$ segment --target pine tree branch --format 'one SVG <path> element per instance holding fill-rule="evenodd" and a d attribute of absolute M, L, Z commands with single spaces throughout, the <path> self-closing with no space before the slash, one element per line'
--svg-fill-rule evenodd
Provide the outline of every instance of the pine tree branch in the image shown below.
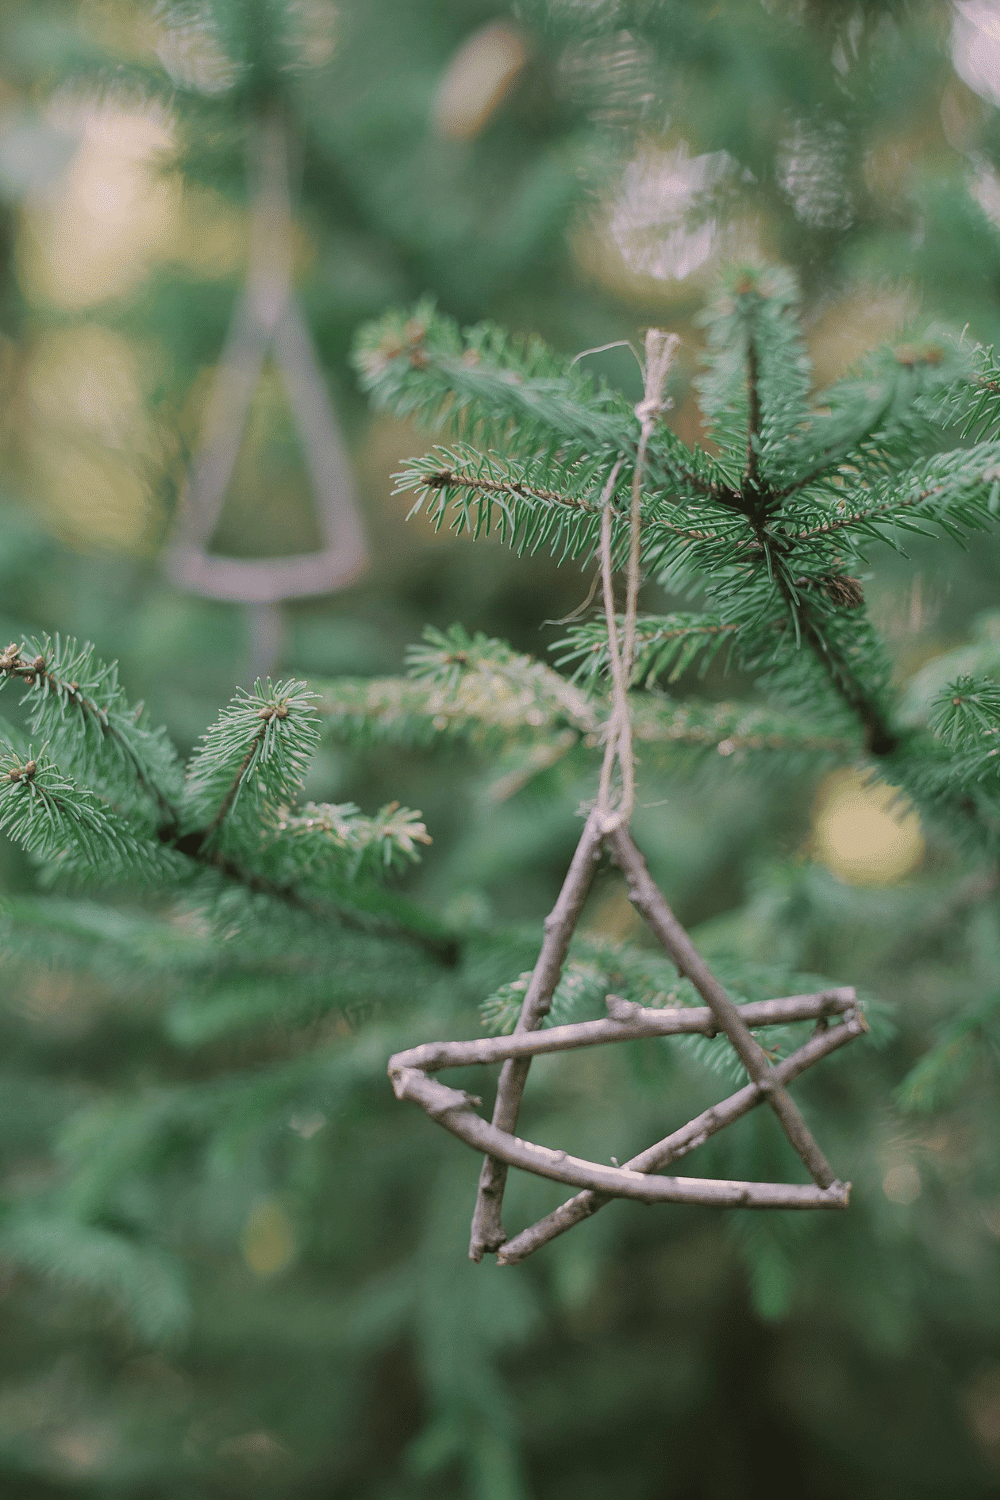
<path fill-rule="evenodd" d="M 255 895 L 264 895 L 325 922 L 333 916 L 344 926 L 355 931 L 413 943 L 448 968 L 458 963 L 460 947 L 457 939 L 450 935 L 421 929 L 421 924 L 431 925 L 417 907 L 408 912 L 409 923 L 401 911 L 397 916 L 382 908 L 410 906 L 400 898 L 390 901 L 382 890 L 368 917 L 361 909 L 365 898 L 363 892 L 352 893 L 352 905 L 328 899 L 321 901 L 304 895 L 299 882 L 280 882 L 247 868 L 231 857 L 210 849 L 209 829 L 195 829 L 179 835 L 174 828 L 164 827 L 157 831 L 162 844 Z"/>
<path fill-rule="evenodd" d="M 760 490 L 760 471 L 759 448 L 761 433 L 761 409 L 759 384 L 760 376 L 758 352 L 752 331 L 748 337 L 747 352 L 748 399 L 748 421 L 746 463 L 742 489 L 744 501 L 754 505 Z"/>
<path fill-rule="evenodd" d="M 890 517 L 902 508 L 909 509 L 927 500 L 946 493 L 946 485 L 937 485 L 912 497 L 906 498 L 897 496 L 880 504 L 840 515 L 831 520 L 801 531 L 785 533 L 790 543 L 807 541 L 831 535 L 836 532 L 856 526 L 880 517 Z"/>
<path fill-rule="evenodd" d="M 169 878 L 177 875 L 154 840 L 135 835 L 125 820 L 115 814 L 105 801 L 63 774 L 44 753 L 19 755 L 8 744 L 0 764 L 0 829 L 5 830 L 29 853 L 53 867 L 93 876 L 110 875 L 114 878 Z"/>
<path fill-rule="evenodd" d="M 796 601 L 784 573 L 776 570 L 778 584 L 793 617 L 797 616 L 804 639 L 835 690 L 863 727 L 865 750 L 878 758 L 892 754 L 899 747 L 899 736 L 892 728 L 876 699 L 864 686 L 814 621 L 809 605 L 800 596 Z"/>
<path fill-rule="evenodd" d="M 994 441 L 954 454 L 938 455 L 922 465 L 924 473 L 935 482 L 921 484 L 913 493 L 906 494 L 904 486 L 920 469 L 910 470 L 908 475 L 894 475 L 880 482 L 888 492 L 884 498 L 801 530 L 781 533 L 790 545 L 827 537 L 842 530 L 865 526 L 881 519 L 903 523 L 904 514 L 932 501 L 950 501 L 960 524 L 980 528 L 994 518 L 988 507 L 988 494 L 978 498 L 975 491 L 1000 485 L 1000 449 Z M 931 506 L 926 519 L 961 537 L 947 510 Z M 961 473 L 978 455 L 983 466 L 980 472 Z M 882 537 L 881 532 L 873 531 L 873 536 Z"/>
<path fill-rule="evenodd" d="M 851 741 L 833 736 L 797 732 L 798 724 L 789 716 L 769 715 L 763 710 L 739 704 L 692 705 L 690 701 L 678 703 L 655 694 L 637 696 L 633 706 L 634 736 L 637 741 L 653 746 L 660 744 L 714 750 L 726 758 L 742 751 L 805 752 L 846 756 L 856 754 L 857 746 Z"/>
<path fill-rule="evenodd" d="M 254 761 L 266 737 L 269 724 L 275 719 L 287 719 L 289 711 L 286 701 L 262 706 L 257 715 L 262 721 L 260 728 L 254 736 L 217 811 L 204 831 L 204 843 L 209 843 L 221 828 L 240 791 L 246 773 Z"/>
<path fill-rule="evenodd" d="M 137 783 L 157 804 L 162 815 L 176 824 L 179 818 L 178 809 L 152 777 L 126 736 L 113 723 L 107 711 L 82 692 L 77 681 L 65 679 L 52 669 L 50 661 L 39 651 L 29 662 L 14 641 L 0 655 L 0 674 L 7 678 L 20 679 L 30 688 L 38 684 L 47 686 L 61 699 L 79 711 L 83 718 L 95 726 L 102 737 L 111 740 L 132 769 Z"/>
<path fill-rule="evenodd" d="M 674 682 L 700 653 L 704 669 L 708 667 L 727 637 L 733 638 L 739 627 L 725 622 L 715 615 L 676 615 L 646 616 L 637 621 L 635 629 L 635 657 L 630 685 L 642 679 L 648 688 L 656 678 L 668 672 L 668 682 Z M 610 671 L 609 639 L 606 622 L 593 620 L 574 626 L 568 636 L 552 644 L 550 650 L 564 652 L 556 658 L 557 668 L 576 663 L 573 680 L 583 680 L 590 686 Z M 625 626 L 620 616 L 617 621 L 619 630 Z"/>
<path fill-rule="evenodd" d="M 601 508 L 599 501 L 592 498 L 590 491 L 575 495 L 548 489 L 518 478 L 499 478 L 485 474 L 475 474 L 455 466 L 424 470 L 421 460 L 396 476 L 398 492 L 420 488 L 427 491 L 463 490 L 473 494 L 494 495 L 513 502 L 536 501 L 545 506 L 558 506 L 578 514 L 599 516 Z M 656 530 L 694 541 L 707 540 L 711 534 L 697 528 L 677 526 L 657 517 Z M 512 543 L 527 530 L 526 524 L 519 522 L 517 512 L 509 512 L 504 518 Z M 700 487 L 700 494 L 718 501 L 723 492 L 705 482 Z M 428 516 L 439 525 L 443 519 L 445 506 L 428 508 Z M 466 520 L 466 527 L 478 536 L 485 533 L 486 517 L 473 526 Z M 627 518 L 625 513 L 615 510 L 615 519 L 623 524 Z M 662 502 L 664 496 L 657 494 L 657 503 Z"/>
<path fill-rule="evenodd" d="M 428 476 L 424 482 L 429 489 L 463 488 L 502 495 L 513 498 L 533 499 L 596 513 L 598 507 L 582 497 L 576 497 L 513 480 L 505 481 L 465 474 L 453 470 L 443 469 Z"/>

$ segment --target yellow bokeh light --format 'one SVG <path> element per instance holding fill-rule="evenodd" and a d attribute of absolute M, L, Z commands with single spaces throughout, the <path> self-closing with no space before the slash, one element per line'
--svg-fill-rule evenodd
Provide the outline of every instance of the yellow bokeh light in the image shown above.
<path fill-rule="evenodd" d="M 812 855 L 845 883 L 860 886 L 887 886 L 902 879 L 920 864 L 926 848 L 918 814 L 899 790 L 882 782 L 873 782 L 857 771 L 839 771 L 829 776 L 821 786 L 813 822 Z"/>
<path fill-rule="evenodd" d="M 885 1196 L 892 1202 L 905 1207 L 915 1202 L 922 1190 L 922 1180 L 916 1167 L 912 1163 L 904 1162 L 890 1167 L 885 1173 L 882 1185 Z"/>
<path fill-rule="evenodd" d="M 293 1226 L 280 1201 L 272 1196 L 261 1201 L 250 1211 L 240 1238 L 241 1249 L 247 1266 L 257 1275 L 263 1277 L 273 1276 L 287 1267 L 294 1257 L 297 1247 Z"/>
<path fill-rule="evenodd" d="M 47 331 L 38 337 L 20 384 L 15 422 L 20 458 L 36 501 L 57 533 L 72 544 L 132 551 L 143 548 L 153 519 L 153 477 L 162 460 L 162 440 L 146 408 L 143 368 L 150 369 L 149 354 L 112 330 L 91 323 Z"/>
<path fill-rule="evenodd" d="M 60 99 L 52 109 L 56 124 L 79 137 L 79 147 L 67 172 L 34 197 L 25 215 L 17 249 L 19 279 L 28 300 L 79 310 L 128 292 L 146 276 L 150 266 L 177 232 L 180 196 L 179 179 L 162 171 L 161 164 L 174 147 L 170 119 L 156 108 L 128 109 L 108 100 L 98 104 Z"/>
<path fill-rule="evenodd" d="M 438 87 L 433 106 L 433 120 L 436 131 L 442 138 L 462 141 L 475 139 L 511 91 L 526 63 L 528 55 L 525 38 L 519 28 L 506 20 L 491 21 L 471 35 L 456 53 Z"/>

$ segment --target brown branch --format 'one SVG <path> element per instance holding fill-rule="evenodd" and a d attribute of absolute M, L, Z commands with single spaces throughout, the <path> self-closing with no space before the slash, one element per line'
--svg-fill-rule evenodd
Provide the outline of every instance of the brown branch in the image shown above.
<path fill-rule="evenodd" d="M 819 526 L 799 532 L 782 534 L 788 542 L 798 542 L 824 536 L 880 515 L 887 514 L 902 507 L 909 508 L 935 496 L 945 493 L 945 485 L 937 485 L 910 498 L 896 497 L 863 510 L 840 516 Z"/>
<path fill-rule="evenodd" d="M 647 1173 L 656 1172 L 700 1146 L 712 1136 L 762 1103 L 765 1096 L 758 1084 L 752 1082 L 724 1101 L 711 1107 L 679 1129 L 625 1163 L 623 1169 Z M 593 1214 L 612 1200 L 612 1196 L 589 1189 L 566 1201 L 551 1213 L 503 1245 L 497 1256 L 498 1265 L 516 1264 Z M 773 1078 L 786 1085 L 810 1067 L 865 1031 L 865 1022 L 857 1012 L 849 1009 L 842 1024 L 814 1034 L 802 1047 L 773 1067 Z"/>
<path fill-rule="evenodd" d="M 503 480 L 472 476 L 451 470 L 442 470 L 426 478 L 425 483 L 429 489 L 462 488 L 480 490 L 486 493 L 495 493 L 545 501 L 595 513 L 598 507 L 583 499 L 566 495 L 546 489 L 525 484 L 523 481 Z"/>
<path fill-rule="evenodd" d="M 698 747 L 714 745 L 721 754 L 727 756 L 741 750 L 753 751 L 774 750 L 829 752 L 844 755 L 856 753 L 856 746 L 843 739 L 816 736 L 796 739 L 777 734 L 767 735 L 741 734 L 693 725 L 667 726 L 661 731 L 656 721 L 647 719 L 635 725 L 634 738 L 650 745 L 670 743 Z"/>
<path fill-rule="evenodd" d="M 571 937 L 591 883 L 601 851 L 602 837 L 599 817 L 593 812 L 587 821 L 558 898 L 546 921 L 543 943 L 528 986 L 517 1025 L 518 1032 L 536 1031 L 550 1008 L 552 996 L 559 981 Z M 472 1222 L 469 1257 L 479 1263 L 485 1251 L 496 1251 L 506 1238 L 499 1215 L 507 1173 L 507 1158 L 488 1155 L 483 1163 Z M 531 1058 L 508 1059 L 500 1072 L 491 1128 L 509 1137 L 515 1129 Z"/>
<path fill-rule="evenodd" d="M 765 1093 L 790 1142 L 819 1186 L 827 1189 L 835 1180 L 832 1170 L 808 1129 L 798 1108 L 776 1080 L 766 1055 L 741 1018 L 739 1011 L 695 948 L 687 934 L 676 919 L 650 876 L 642 855 L 627 829 L 621 828 L 609 834 L 608 841 L 613 857 L 625 876 L 630 901 L 644 917 L 681 973 L 688 977 L 717 1018 L 721 1030 L 725 1032 L 751 1078 Z"/>
<path fill-rule="evenodd" d="M 253 894 L 265 895 L 297 910 L 306 912 L 318 920 L 329 921 L 333 914 L 349 930 L 412 942 L 439 963 L 452 968 L 459 960 L 459 943 L 454 937 L 424 932 L 406 925 L 405 921 L 380 913 L 368 920 L 360 911 L 347 908 L 332 900 L 324 902 L 305 897 L 297 886 L 276 882 L 247 869 L 232 859 L 208 848 L 208 829 L 196 829 L 179 836 L 175 826 L 163 826 L 156 831 L 160 842 L 199 864 L 238 884 Z"/>
<path fill-rule="evenodd" d="M 603 1166 L 517 1138 L 482 1119 L 472 1106 L 479 1102 L 465 1092 L 448 1088 L 415 1069 L 402 1068 L 392 1074 L 395 1097 L 418 1103 L 434 1121 L 505 1167 L 514 1166 L 560 1182 L 647 1203 L 670 1202 L 725 1207 L 808 1209 L 848 1207 L 849 1186 L 832 1179 L 826 1187 L 650 1175 L 627 1169 Z"/>
<path fill-rule="evenodd" d="M 282 702 L 277 704 L 267 705 L 260 710 L 258 716 L 263 721 L 259 729 L 255 734 L 217 811 L 204 831 L 203 842 L 207 844 L 219 830 L 227 814 L 231 808 L 242 784 L 244 776 L 254 759 L 266 735 L 270 723 L 275 717 L 288 718 L 287 703 Z"/>
<path fill-rule="evenodd" d="M 792 619 L 797 621 L 805 642 L 826 674 L 833 688 L 860 722 L 864 732 L 864 747 L 872 755 L 880 757 L 892 754 L 899 746 L 899 736 L 891 726 L 878 703 L 831 644 L 812 618 L 808 606 L 796 599 L 785 572 L 779 567 L 775 572 L 775 581 Z"/>
<path fill-rule="evenodd" d="M 648 1008 L 608 995 L 609 1018 L 568 1024 L 539 1031 L 523 1031 L 509 1035 L 448 1042 L 426 1043 L 395 1055 L 389 1062 L 389 1074 L 404 1068 L 415 1068 L 428 1074 L 452 1067 L 486 1065 L 518 1057 L 532 1057 L 608 1043 L 685 1034 L 718 1035 L 719 1021 L 712 1010 L 702 1007 Z M 854 989 L 842 988 L 817 993 L 749 1003 L 738 1008 L 745 1025 L 755 1028 L 824 1018 L 853 1010 L 857 1002 Z"/>
<path fill-rule="evenodd" d="M 463 488 L 519 498 L 536 499 L 597 515 L 600 506 L 587 500 L 528 485 L 522 482 L 479 478 L 453 470 L 443 470 L 425 479 L 428 488 Z M 712 534 L 699 530 L 674 526 L 669 523 L 657 520 L 654 524 L 659 529 L 693 540 L 712 540 Z M 706 486 L 703 493 L 717 499 L 717 492 L 710 486 Z M 625 519 L 617 511 L 616 519 Z"/>
<path fill-rule="evenodd" d="M 760 488 L 759 455 L 757 448 L 761 424 L 761 413 L 759 389 L 759 361 L 756 347 L 752 335 L 748 341 L 747 357 L 748 375 L 748 427 L 746 469 L 743 482 L 744 493 L 748 488 L 756 495 Z"/>

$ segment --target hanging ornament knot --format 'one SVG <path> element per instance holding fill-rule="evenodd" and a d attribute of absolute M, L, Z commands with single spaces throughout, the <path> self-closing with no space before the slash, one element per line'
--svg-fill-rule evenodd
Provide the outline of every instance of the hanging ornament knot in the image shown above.
<path fill-rule="evenodd" d="M 645 341 L 644 398 L 635 406 L 635 413 L 644 426 L 673 406 L 672 400 L 664 397 L 664 388 L 680 342 L 679 335 L 652 328 L 647 331 Z"/>

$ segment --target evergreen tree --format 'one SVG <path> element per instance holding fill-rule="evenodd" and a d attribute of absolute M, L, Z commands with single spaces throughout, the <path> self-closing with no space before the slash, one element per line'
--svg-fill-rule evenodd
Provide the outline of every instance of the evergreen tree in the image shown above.
<path fill-rule="evenodd" d="M 363 420 L 343 363 L 356 323 L 431 289 L 438 298 L 364 332 L 357 365 L 384 411 L 453 427 L 400 481 L 434 523 L 513 545 L 431 555 L 422 577 L 390 575 L 331 611 L 292 611 L 281 674 L 217 708 L 243 670 L 240 615 L 170 596 L 143 565 L 73 560 L 16 512 L 4 518 L 3 932 L 4 1351 L 0 1384 L 0 1466 L 12 1496 L 487 1496 L 737 1494 L 779 1481 L 803 1493 L 994 1494 L 996 1283 L 996 616 L 967 629 L 957 596 L 992 605 L 999 370 L 982 350 L 919 330 L 814 396 L 791 278 L 756 268 L 734 274 L 711 318 L 696 424 L 684 351 L 672 384 L 678 420 L 655 423 L 642 464 L 643 601 L 630 699 L 640 782 L 635 832 L 659 881 L 737 1001 L 854 983 L 873 1032 L 793 1089 L 854 1196 L 846 1215 L 757 1215 L 617 1203 L 517 1269 L 465 1260 L 477 1158 L 393 1097 L 383 1070 L 391 1052 L 431 1039 L 511 1030 L 597 774 L 608 717 L 609 634 L 598 614 L 562 624 L 550 666 L 535 627 L 578 604 L 592 572 L 608 478 L 615 562 L 624 562 L 641 424 L 627 350 L 570 360 L 491 327 L 457 328 L 486 312 L 574 352 L 661 321 L 698 340 L 690 317 L 739 223 L 799 273 L 804 327 L 905 268 L 935 308 L 993 338 L 996 246 L 987 215 L 995 119 L 952 75 L 942 44 L 951 11 L 936 5 L 762 7 L 758 4 L 495 8 L 387 2 L 341 9 L 332 50 L 324 13 L 299 5 L 160 6 L 152 18 L 128 5 L 4 13 L 4 85 L 26 119 L 58 85 L 172 110 L 187 190 L 243 208 L 246 137 L 260 108 L 279 102 L 299 152 L 300 216 L 316 246 L 302 294 L 349 424 Z M 524 1133 L 589 1157 L 624 1159 L 743 1080 L 726 1045 L 695 1036 L 535 1064 Z M 162 263 L 140 293 L 83 313 L 155 351 L 149 397 L 162 436 L 147 543 L 159 541 L 195 435 L 182 409 L 200 368 L 217 358 L 243 268 L 212 275 Z M 849 766 L 919 806 L 929 851 L 918 875 L 885 889 L 845 886 L 807 856 L 812 793 Z M 553 1024 L 600 1016 L 609 992 L 648 1007 L 691 1003 L 691 988 L 631 923 L 611 871 L 602 867 L 553 1002 Z M 881 586 L 910 569 L 901 546 L 941 572 L 973 535 L 938 635 L 900 641 Z M 795 1181 L 796 1163 L 761 1110 L 705 1144 L 692 1171 Z M 23 237 L 4 301 L 15 400 L 38 343 L 82 316 L 32 296 Z M 461 114 L 461 50 L 499 20 L 511 52 L 507 95 Z M 684 219 L 656 218 L 617 255 L 602 231 L 619 198 L 681 173 Z M 513 1173 L 506 1211 L 512 1233 L 561 1201 L 554 1187 Z M 702 272 L 677 277 L 675 232 L 708 228 Z M 420 612 L 437 622 L 396 677 L 392 649 Z M 16 404 L 10 468 L 30 494 L 33 474 Z M 157 712 L 129 703 L 109 660 Z M 760 1034 L 786 1053 L 802 1026 Z M 85 536 L 83 505 L 62 528 Z"/>
<path fill-rule="evenodd" d="M 393 804 L 375 814 L 297 799 L 321 733 L 355 741 L 446 743 L 459 735 L 504 765 L 502 796 L 567 768 L 568 788 L 586 792 L 608 718 L 609 643 L 605 626 L 583 620 L 556 647 L 577 680 L 482 636 L 430 633 L 407 679 L 263 684 L 239 695 L 204 735 L 185 767 L 90 649 L 59 639 L 13 641 L 0 658 L 5 683 L 21 685 L 20 728 L 8 727 L 0 804 L 3 826 L 54 880 L 134 892 L 114 918 L 91 898 L 39 894 L 8 906 L 7 941 L 19 964 L 95 969 L 128 990 L 140 954 L 143 981 L 174 997 L 164 1017 L 174 1046 L 202 1046 L 281 1024 L 286 1042 L 241 1069 L 220 1057 L 205 1078 L 133 1086 L 126 1096 L 71 1112 L 62 1127 L 61 1172 L 7 1211 L 2 1246 L 13 1264 L 112 1296 L 154 1341 L 178 1336 L 187 1315 L 178 1250 L 227 1235 L 209 1207 L 221 1173 L 255 1179 L 241 1241 L 251 1270 L 273 1273 L 293 1255 L 296 1231 L 280 1196 L 293 1190 L 303 1207 L 347 1186 L 343 1165 L 317 1159 L 310 1141 L 341 1110 L 340 1150 L 369 1152 L 348 1102 L 376 1088 L 391 1044 L 460 1022 L 477 998 L 492 1029 L 510 1029 L 523 993 L 533 933 L 454 914 L 444 925 L 383 883 L 429 839 L 421 816 Z M 661 421 L 648 425 L 642 453 L 640 562 L 650 578 L 705 601 L 710 611 L 640 617 L 633 674 L 634 724 L 644 762 L 711 757 L 733 775 L 765 758 L 791 770 L 864 757 L 980 861 L 995 857 L 994 749 L 1000 704 L 991 678 L 962 675 L 933 696 L 922 724 L 905 723 L 858 579 L 848 572 L 871 546 L 923 526 L 954 537 L 991 524 L 1000 478 L 992 356 L 937 344 L 891 351 L 813 401 L 788 277 L 739 271 L 714 311 L 701 394 L 716 450 L 687 449 Z M 458 438 L 414 463 L 399 479 L 438 520 L 592 562 L 598 545 L 603 491 L 613 556 L 627 549 L 627 501 L 642 423 L 624 400 L 544 349 L 482 326 L 465 333 L 426 306 L 371 327 L 360 340 L 358 364 L 378 400 L 454 425 Z M 437 1411 L 409 1460 L 429 1473 L 462 1454 L 481 1493 L 519 1485 L 514 1429 L 480 1332 L 473 1339 L 486 1384 L 466 1390 L 470 1348 L 457 1331 L 459 1292 L 446 1281 L 429 1305 L 449 1308 L 447 1338 L 429 1337 L 427 1377 Z M 691 989 L 667 960 L 629 941 L 614 943 L 585 931 L 574 941 L 549 1019 L 564 1023 L 598 1014 L 608 993 L 640 1004 L 690 1003 Z M 823 1227 L 805 1238 L 780 1217 L 737 1221 L 760 1313 L 779 1315 L 799 1278 L 840 1302 L 850 1289 Z M 656 1113 L 663 1085 L 695 1104 L 714 1070 L 739 1079 L 725 1042 L 658 1043 L 637 1085 L 610 1063 L 601 1090 L 636 1114 L 614 1130 L 628 1144 Z M 882 1108 L 867 1070 L 831 1062 L 835 1086 L 803 1087 L 807 1108 L 834 1137 L 863 1189 L 853 1213 L 872 1215 L 866 1133 Z M 912 1105 L 937 1104 L 987 1056 L 997 1001 L 976 997 L 902 1086 Z M 726 1178 L 787 1175 L 787 1147 L 753 1117 L 705 1146 L 706 1170 Z M 744 677 L 760 683 L 762 701 L 706 706 L 663 687 L 721 639 Z M 724 953 L 715 962 L 742 1003 L 828 984 L 781 958 Z M 515 1337 L 523 1289 L 503 1293 L 495 1338 Z M 463 1162 L 446 1171 L 447 1222 L 454 1224 Z M 366 1211 L 365 1171 L 351 1187 L 349 1220 Z M 958 419 L 980 439 L 965 448 L 945 446 Z M 797 1041 L 794 1022 L 768 1035 L 780 1054 Z M 421 1255 L 446 1256 L 443 1219 Z M 467 1285 L 478 1318 L 495 1292 Z M 347 1224 L 325 1249 L 341 1262 Z M 431 1316 L 416 1282 L 414 1316 Z"/>

